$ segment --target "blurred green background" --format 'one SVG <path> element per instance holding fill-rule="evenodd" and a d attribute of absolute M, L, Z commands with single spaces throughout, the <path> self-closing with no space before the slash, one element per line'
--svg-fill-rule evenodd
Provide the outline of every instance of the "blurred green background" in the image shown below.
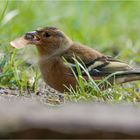
<path fill-rule="evenodd" d="M 130 61 L 140 62 L 138 59 L 138 54 L 140 51 L 140 39 L 139 41 L 140 33 L 140 1 L 133 1 L 135 2 L 129 1 L 120 2 L 110 1 L 62 1 L 64 0 L 56 1 L 48 1 L 50 0 L 42 1 L 34 1 L 26 0 L 24 1 L 8 1 L 7 9 L 3 16 L 1 20 L 0 29 L 0 42 L 6 44 L 11 40 L 18 36 L 23 34 L 28 31 L 33 30 L 39 27 L 48 26 L 55 26 L 60 28 L 66 32 L 73 40 L 86 44 L 99 50 L 106 51 L 107 55 L 113 49 L 120 52 L 120 57 L 124 57 Z M 3 11 L 7 3 L 5 0 L 0 2 L 0 14 Z"/>
<path fill-rule="evenodd" d="M 0 0 L 0 11 L 1 15 L 0 24 L 0 39 L 1 49 L 9 49 L 9 44 L 8 46 L 9 41 L 31 30 L 33 30 L 39 27 L 48 26 L 55 26 L 60 28 L 63 30 L 74 40 L 88 45 L 106 53 L 107 54 L 116 55 L 120 55 L 119 58 L 123 58 L 124 60 L 129 61 L 140 62 L 139 58 L 140 46 L 140 39 L 139 41 L 140 33 L 140 1 L 123 1 L 125 2 L 117 1 L 69 1 L 57 0 L 35 1 L 31 0 L 17 1 L 10 1 Z M 6 11 L 3 13 L 4 9 Z"/>
<path fill-rule="evenodd" d="M 23 69 L 24 60 L 21 56 L 29 54 L 34 52 L 33 49 L 35 48 L 31 48 L 30 52 L 23 49 L 19 50 L 16 52 L 9 44 L 10 41 L 22 35 L 27 32 L 35 29 L 39 27 L 50 26 L 55 26 L 63 30 L 67 34 L 75 41 L 88 45 L 100 51 L 101 51 L 107 55 L 111 55 L 131 64 L 132 65 L 140 65 L 140 26 L 140 1 L 86 1 L 76 0 L 78 1 L 50 0 L 43 1 L 23 0 L 17 0 L 19 1 L 12 0 L 8 1 L 4 0 L 0 0 L 0 54 L 5 55 L 0 62 L 0 67 L 3 72 L 0 76 L 1 83 L 6 83 L 10 82 L 13 83 L 18 81 L 20 86 L 20 78 L 24 79 L 26 72 L 24 68 Z M 19 76 L 18 70 L 20 70 L 25 74 Z M 32 59 L 36 59 L 36 57 L 32 57 Z M 14 72 L 14 75 L 10 74 Z M 26 60 L 29 58 L 27 56 Z"/>

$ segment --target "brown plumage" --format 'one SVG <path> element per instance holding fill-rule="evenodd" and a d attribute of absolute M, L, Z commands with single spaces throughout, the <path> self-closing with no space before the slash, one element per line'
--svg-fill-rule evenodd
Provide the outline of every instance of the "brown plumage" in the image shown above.
<path fill-rule="evenodd" d="M 65 64 L 64 59 L 65 58 L 71 65 L 72 63 L 72 68 L 75 72 L 77 75 L 76 69 L 74 63 L 73 57 L 80 58 L 86 67 L 93 79 L 101 79 L 113 73 L 116 73 L 115 76 L 116 83 L 122 83 L 130 81 L 139 80 L 140 78 L 140 72 L 134 69 L 127 64 L 124 63 L 111 57 L 105 55 L 93 49 L 88 47 L 81 44 L 78 44 L 74 42 L 63 32 L 57 28 L 53 27 L 44 27 L 46 28 L 39 29 L 32 32 L 27 32 L 24 36 L 17 39 L 11 42 L 11 45 L 17 48 L 21 48 L 25 46 L 27 44 L 31 44 L 36 45 L 39 55 L 39 64 L 42 75 L 46 83 L 55 89 L 61 91 L 62 93 L 65 89 L 65 86 L 70 87 L 71 85 L 74 89 L 77 83 L 75 78 L 70 68 Z M 85 72 L 81 70 L 84 77 L 87 79 L 86 73 Z M 113 84 L 114 77 L 111 79 L 110 77 L 109 81 Z"/>

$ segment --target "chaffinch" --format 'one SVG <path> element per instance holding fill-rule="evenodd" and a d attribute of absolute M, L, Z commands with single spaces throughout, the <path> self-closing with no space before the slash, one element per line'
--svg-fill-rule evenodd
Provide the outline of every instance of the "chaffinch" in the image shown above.
<path fill-rule="evenodd" d="M 39 55 L 39 62 L 40 70 L 45 81 L 45 82 L 53 88 L 63 93 L 66 88 L 65 87 L 65 86 L 70 87 L 71 85 L 74 89 L 76 87 L 77 83 L 76 79 L 72 71 L 72 69 L 74 70 L 77 75 L 76 68 L 73 57 L 80 58 L 86 67 L 87 70 L 93 79 L 98 80 L 96 79 L 101 79 L 113 73 L 115 73 L 115 83 L 119 84 L 127 82 L 136 80 L 140 80 L 140 71 L 136 70 L 127 64 L 113 58 L 105 55 L 87 46 L 73 42 L 65 33 L 57 28 L 53 27 L 46 27 L 30 32 L 26 33 L 25 35 L 21 37 L 16 39 L 10 43 L 13 47 L 17 48 L 21 48 L 23 47 L 27 44 L 31 44 L 35 45 L 38 51 Z M 81 68 L 81 72 L 85 79 L 88 79 L 86 73 Z M 114 77 L 112 75 L 112 78 L 109 78 L 109 83 L 113 84 Z M 65 60 L 69 63 L 70 63 L 72 67 L 71 68 L 66 65 Z"/>

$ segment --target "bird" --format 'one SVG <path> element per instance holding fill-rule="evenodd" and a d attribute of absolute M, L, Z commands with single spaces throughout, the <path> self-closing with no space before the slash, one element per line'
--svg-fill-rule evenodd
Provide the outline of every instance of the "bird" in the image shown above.
<path fill-rule="evenodd" d="M 66 87 L 76 89 L 77 83 L 77 81 L 75 75 L 78 75 L 75 62 L 74 60 L 76 59 L 81 62 L 81 64 L 88 72 L 94 81 L 95 80 L 101 80 L 104 78 L 114 74 L 115 75 L 115 82 L 116 84 L 120 84 L 137 80 L 140 80 L 140 73 L 139 69 L 134 68 L 128 64 L 110 56 L 108 56 L 86 45 L 74 42 L 71 38 L 66 35 L 63 31 L 58 28 L 49 26 L 50 27 L 43 27 L 30 32 L 25 33 L 25 34 L 18 38 L 17 38 L 9 43 L 14 47 L 18 49 L 19 49 L 29 45 L 27 44 L 30 44 L 35 45 L 38 51 L 39 61 L 39 65 L 42 76 L 45 82 L 50 86 L 56 90 L 62 93 L 66 91 Z M 84 77 L 84 79 L 88 80 L 87 72 L 81 68 L 80 68 L 82 76 Z M 113 85 L 114 83 L 114 77 L 112 76 L 111 76 L 108 81 Z M 69 66 L 65 63 L 68 62 Z"/>

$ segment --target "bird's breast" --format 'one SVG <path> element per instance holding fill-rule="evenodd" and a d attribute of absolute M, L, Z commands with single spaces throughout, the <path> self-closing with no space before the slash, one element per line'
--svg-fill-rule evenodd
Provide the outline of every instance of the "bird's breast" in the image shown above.
<path fill-rule="evenodd" d="M 60 59 L 55 59 L 53 60 L 44 62 L 40 61 L 39 66 L 40 64 L 40 70 L 42 74 L 42 76 L 45 82 L 53 88 L 61 92 L 64 92 L 65 88 L 66 90 L 65 86 L 70 87 L 70 86 L 75 87 L 76 83 L 76 81 L 74 77 L 69 74 L 70 70 L 69 68 L 64 65 L 62 60 Z"/>

